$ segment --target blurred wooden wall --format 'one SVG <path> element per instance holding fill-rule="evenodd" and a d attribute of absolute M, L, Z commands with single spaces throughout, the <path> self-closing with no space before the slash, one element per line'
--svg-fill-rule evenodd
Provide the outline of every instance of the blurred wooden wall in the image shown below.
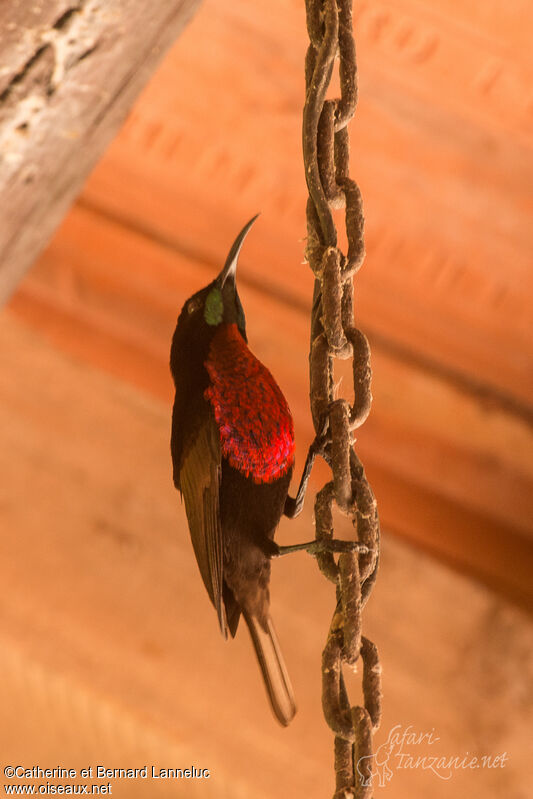
<path fill-rule="evenodd" d="M 240 629 L 234 641 L 224 642 L 196 566 L 182 504 L 178 501 L 169 470 L 169 405 L 59 350 L 9 313 L 0 317 L 0 333 L 4 346 L 0 387 L 0 773 L 9 765 L 74 768 L 102 765 L 106 767 L 210 768 L 210 780 L 110 780 L 115 798 L 281 799 L 323 799 L 333 794 L 333 737 L 323 718 L 321 706 L 321 653 L 336 601 L 335 590 L 304 552 L 273 563 L 271 591 L 273 616 L 295 690 L 298 711 L 291 725 L 283 730 L 272 716 L 246 629 Z M 437 799 L 528 796 L 530 777 L 530 732 L 533 701 L 533 640 L 531 619 L 493 592 L 384 533 L 379 579 L 364 612 L 363 632 L 378 644 L 383 673 L 384 715 L 374 746 L 386 748 L 392 731 L 427 737 L 402 751 L 427 763 L 402 766 L 397 745 L 388 762 L 392 776 L 385 788 L 396 799 L 427 795 Z M 282 520 L 277 538 L 283 543 L 305 540 L 312 528 L 312 502 L 296 521 Z M 360 674 L 345 674 L 352 703 L 360 701 Z M 501 761 L 496 767 L 464 767 L 474 757 Z M 436 757 L 459 762 L 449 770 L 429 767 Z M 43 783 L 3 778 L 3 784 Z M 84 780 L 62 780 L 71 786 Z"/>
<path fill-rule="evenodd" d="M 271 368 L 285 391 L 295 417 L 299 468 L 312 434 L 308 403 L 307 362 L 311 275 L 303 261 L 305 190 L 300 151 L 305 25 L 302 0 L 207 0 L 161 66 L 55 236 L 0 316 L 3 358 L 0 376 L 0 646 L 1 766 L 12 764 L 209 767 L 214 777 L 209 783 L 113 782 L 113 796 L 319 798 L 333 793 L 332 738 L 320 708 L 320 655 L 335 600 L 334 591 L 305 554 L 274 564 L 272 608 L 297 695 L 299 711 L 290 728 L 282 731 L 271 718 L 246 632 L 224 644 L 195 565 L 183 510 L 171 482 L 169 447 L 171 388 L 167 353 L 177 314 L 185 299 L 218 272 L 234 235 L 252 214 L 262 211 L 240 258 L 239 281 L 252 349 Z M 356 444 L 378 499 L 384 534 L 382 569 L 364 618 L 364 632 L 378 644 L 384 672 L 384 721 L 375 743 L 383 746 L 395 725 L 440 737 L 438 746 L 414 749 L 414 756 L 509 756 L 504 768 L 456 769 L 448 781 L 425 768 L 394 768 L 389 794 L 397 799 L 413 796 L 527 797 L 529 786 L 533 664 L 532 623 L 533 505 L 531 302 L 531 12 L 524 0 L 462 4 L 448 0 L 355 2 L 360 84 L 360 104 L 352 127 L 352 174 L 360 183 L 365 204 L 367 259 L 356 280 L 356 315 L 372 346 L 374 406 Z M 282 521 L 278 537 L 285 543 L 310 536 L 310 501 L 297 522 Z M 358 702 L 358 676 L 349 680 L 350 697 Z M 340 372 L 342 392 L 349 393 L 349 375 Z M 319 466 L 313 476 L 315 488 L 327 472 Z"/>
<path fill-rule="evenodd" d="M 392 1 L 355 4 L 361 100 L 352 129 L 352 174 L 360 183 L 365 204 L 367 260 L 356 281 L 357 321 L 370 338 L 373 354 L 375 400 L 371 417 L 359 434 L 358 448 L 378 497 L 384 528 L 418 544 L 527 607 L 532 605 L 533 522 L 532 345 L 530 330 L 532 176 L 529 35 L 533 26 L 525 4 L 515 0 L 512 13 L 498 2 L 470 5 Z M 209 0 L 160 68 L 54 239 L 11 301 L 11 308 L 30 323 L 48 332 L 58 344 L 169 401 L 172 393 L 167 365 L 169 340 L 182 301 L 217 272 L 236 231 L 254 212 L 263 212 L 242 254 L 239 277 L 253 348 L 273 370 L 288 395 L 296 417 L 299 451 L 302 455 L 312 435 L 307 403 L 307 348 L 311 277 L 303 262 L 305 191 L 300 152 L 300 125 L 306 40 L 303 3 L 286 0 L 255 4 Z"/>

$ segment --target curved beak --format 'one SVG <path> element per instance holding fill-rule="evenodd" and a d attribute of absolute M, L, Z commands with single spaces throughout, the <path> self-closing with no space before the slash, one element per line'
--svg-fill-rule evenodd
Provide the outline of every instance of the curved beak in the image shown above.
<path fill-rule="evenodd" d="M 226 282 L 230 281 L 235 287 L 236 271 L 239 254 L 245 239 L 249 231 L 259 214 L 256 214 L 243 228 L 235 240 L 228 255 L 224 266 L 217 279 L 221 288 L 223 288 Z"/>

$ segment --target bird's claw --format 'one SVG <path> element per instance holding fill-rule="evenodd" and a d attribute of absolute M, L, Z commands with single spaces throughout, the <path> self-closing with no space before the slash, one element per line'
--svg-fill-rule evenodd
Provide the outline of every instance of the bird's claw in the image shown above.
<path fill-rule="evenodd" d="M 271 557 L 278 557 L 298 551 L 305 551 L 314 556 L 318 554 L 322 554 L 326 552 L 335 553 L 342 553 L 355 552 L 359 554 L 368 554 L 370 550 L 366 545 L 356 541 L 348 541 L 336 539 L 321 539 L 305 543 L 285 546 L 273 545 L 277 548 L 271 551 Z"/>

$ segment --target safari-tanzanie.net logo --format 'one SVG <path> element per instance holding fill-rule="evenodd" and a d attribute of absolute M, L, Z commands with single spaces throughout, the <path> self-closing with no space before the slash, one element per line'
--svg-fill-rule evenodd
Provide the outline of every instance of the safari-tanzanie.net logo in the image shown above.
<path fill-rule="evenodd" d="M 361 756 L 355 765 L 363 787 L 373 784 L 383 787 L 393 778 L 394 772 L 403 769 L 420 769 L 433 772 L 438 779 L 449 780 L 456 771 L 469 769 L 490 768 L 504 768 L 508 760 L 507 752 L 494 755 L 477 755 L 467 752 L 456 755 L 442 754 L 441 747 L 435 746 L 441 739 L 435 733 L 434 728 L 429 732 L 420 732 L 415 730 L 411 724 L 405 727 L 399 724 L 391 728 L 386 742 L 380 745 L 372 755 Z"/>

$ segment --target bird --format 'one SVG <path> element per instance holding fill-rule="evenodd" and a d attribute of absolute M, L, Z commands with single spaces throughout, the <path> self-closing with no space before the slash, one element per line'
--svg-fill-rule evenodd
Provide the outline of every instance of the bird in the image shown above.
<path fill-rule="evenodd" d="M 215 280 L 188 299 L 181 310 L 171 344 L 170 366 L 175 386 L 175 396 L 172 414 L 171 449 L 174 484 L 183 497 L 193 547 L 204 584 L 217 613 L 223 637 L 235 636 L 241 615 L 249 629 L 274 715 L 286 727 L 295 715 L 296 708 L 293 691 L 270 614 L 270 559 L 280 551 L 272 539 L 285 508 L 295 460 L 294 424 L 288 403 L 271 373 L 248 348 L 245 316 L 236 285 L 237 261 L 244 239 L 258 216 L 254 216 L 242 229 L 232 246 L 223 268 Z"/>
<path fill-rule="evenodd" d="M 309 449 L 296 498 L 288 495 L 295 459 L 294 425 L 289 405 L 271 372 L 255 357 L 248 346 L 245 315 L 236 286 L 237 261 L 244 241 L 258 214 L 241 229 L 218 276 L 186 301 L 178 317 L 170 349 L 170 368 L 175 387 L 171 431 L 171 453 L 174 484 L 183 498 L 193 548 L 204 585 L 217 614 L 222 637 L 235 636 L 242 615 L 248 627 L 274 716 L 286 727 L 297 713 L 294 695 L 270 613 L 271 558 L 304 549 L 313 554 L 326 549 L 333 552 L 363 550 L 357 543 L 334 540 L 279 546 L 274 541 L 274 534 L 283 514 L 293 519 L 302 509 L 308 479 L 317 453 L 325 456 L 328 444 L 328 422 L 326 418 Z"/>

